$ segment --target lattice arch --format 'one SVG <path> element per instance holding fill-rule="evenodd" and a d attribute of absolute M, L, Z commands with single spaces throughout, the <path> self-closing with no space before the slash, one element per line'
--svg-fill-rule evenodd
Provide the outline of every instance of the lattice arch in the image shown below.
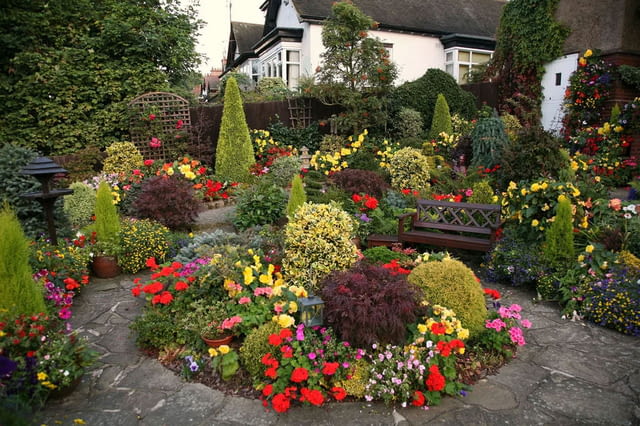
<path fill-rule="evenodd" d="M 191 122 L 189 104 L 187 100 L 175 94 L 166 92 L 150 92 L 136 97 L 129 103 L 130 119 L 130 137 L 145 159 L 152 159 L 166 161 L 177 154 L 184 153 L 188 145 L 191 128 Z"/>

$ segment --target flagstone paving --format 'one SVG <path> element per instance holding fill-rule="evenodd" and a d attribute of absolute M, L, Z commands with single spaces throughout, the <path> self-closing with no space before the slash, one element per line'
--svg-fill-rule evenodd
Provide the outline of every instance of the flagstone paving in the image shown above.
<path fill-rule="evenodd" d="M 282 416 L 265 410 L 259 401 L 228 395 L 200 384 L 186 382 L 155 360 L 138 351 L 128 325 L 141 311 L 145 299 L 131 297 L 133 276 L 124 275 L 113 279 L 93 279 L 75 301 L 72 323 L 102 355 L 72 394 L 63 399 L 50 401 L 34 424 L 71 425 L 80 418 L 88 425 L 168 425 L 413 425 L 436 424 L 463 425 L 491 425 L 502 424 L 525 425 L 551 424 L 558 425 L 600 424 L 611 425 L 640 425 L 640 340 L 584 322 L 561 319 L 557 305 L 546 303 L 533 303 L 534 295 L 531 291 L 499 285 L 489 285 L 501 291 L 503 304 L 518 303 L 523 307 L 524 317 L 530 319 L 534 326 L 524 334 L 528 344 L 519 350 L 517 357 L 499 371 L 476 384 L 466 397 L 444 398 L 441 405 L 428 409 L 393 407 L 363 402 L 331 403 L 321 407 L 295 407 Z M 201 222 L 224 224 L 229 210 L 218 209 Z"/>

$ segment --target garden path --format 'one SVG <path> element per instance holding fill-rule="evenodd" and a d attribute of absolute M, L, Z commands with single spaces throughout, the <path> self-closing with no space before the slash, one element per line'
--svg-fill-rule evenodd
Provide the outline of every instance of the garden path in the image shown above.
<path fill-rule="evenodd" d="M 82 419 L 88 425 L 251 425 L 419 425 L 428 424 L 483 425 L 508 424 L 523 425 L 546 424 L 575 425 L 579 424 L 640 425 L 640 345 L 638 339 L 587 323 L 560 319 L 558 306 L 546 303 L 533 303 L 534 294 L 528 290 L 491 284 L 503 294 L 503 304 L 518 303 L 523 307 L 524 316 L 534 324 L 525 334 L 528 344 L 519 351 L 517 357 L 496 374 L 481 380 L 466 397 L 444 398 L 442 405 L 427 410 L 411 407 L 394 410 L 381 404 L 361 402 L 331 403 L 321 408 L 297 407 L 282 416 L 266 411 L 259 401 L 228 395 L 200 384 L 186 382 L 158 362 L 138 351 L 128 325 L 141 311 L 145 299 L 131 297 L 134 276 L 123 275 L 113 279 L 93 279 L 75 302 L 72 324 L 102 355 L 72 394 L 63 399 L 49 401 L 35 423 L 73 425 L 75 419 Z M 228 210 L 209 213 L 211 220 L 225 218 Z M 137 274 L 145 279 L 149 274 Z"/>

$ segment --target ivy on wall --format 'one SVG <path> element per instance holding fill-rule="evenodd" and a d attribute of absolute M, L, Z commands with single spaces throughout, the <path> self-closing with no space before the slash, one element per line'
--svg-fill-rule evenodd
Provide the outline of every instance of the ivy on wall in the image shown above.
<path fill-rule="evenodd" d="M 544 64 L 560 56 L 564 41 L 571 31 L 554 20 L 554 14 L 559 0 L 513 0 L 505 4 L 498 31 L 496 49 L 484 77 L 498 82 L 498 110 L 516 115 L 523 124 L 533 125 L 539 123 L 541 114 L 542 87 L 541 83 L 544 72 Z"/>

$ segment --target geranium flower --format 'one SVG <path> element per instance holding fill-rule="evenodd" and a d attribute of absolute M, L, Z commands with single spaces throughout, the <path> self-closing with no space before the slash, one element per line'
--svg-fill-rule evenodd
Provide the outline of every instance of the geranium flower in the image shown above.
<path fill-rule="evenodd" d="M 268 339 L 268 343 L 273 346 L 278 346 L 282 344 L 282 338 L 277 334 L 271 334 Z"/>
<path fill-rule="evenodd" d="M 322 373 L 326 375 L 334 375 L 339 367 L 339 363 L 337 362 L 325 362 L 322 369 Z"/>
<path fill-rule="evenodd" d="M 347 395 L 345 389 L 344 389 L 340 387 L 332 387 L 331 390 L 332 396 L 338 401 L 342 401 L 346 396 Z"/>
<path fill-rule="evenodd" d="M 308 370 L 302 367 L 297 367 L 292 371 L 291 376 L 290 378 L 292 382 L 299 383 L 308 379 L 309 375 Z"/>
<path fill-rule="evenodd" d="M 429 376 L 425 383 L 429 391 L 440 391 L 444 389 L 446 381 L 443 375 L 441 374 L 437 365 L 433 365 L 429 367 Z"/>
<path fill-rule="evenodd" d="M 440 322 L 436 322 L 431 325 L 431 332 L 436 335 L 444 335 L 446 332 L 446 326 Z"/>
<path fill-rule="evenodd" d="M 301 392 L 302 396 L 301 395 L 300 401 L 307 401 L 313 405 L 318 406 L 322 405 L 324 401 L 324 397 L 321 391 L 314 389 L 302 388 L 300 392 Z"/>
<path fill-rule="evenodd" d="M 284 395 L 280 393 L 280 394 L 275 395 L 272 401 L 272 405 L 274 410 L 279 413 L 283 413 L 287 411 L 289 409 L 290 405 L 290 400 Z"/>
<path fill-rule="evenodd" d="M 268 384 L 263 388 L 262 393 L 265 396 L 270 396 L 273 390 L 273 386 L 270 384 Z"/>
<path fill-rule="evenodd" d="M 413 395 L 412 405 L 415 406 L 419 407 L 424 405 L 425 403 L 425 397 L 423 393 L 419 391 L 416 390 Z"/>

